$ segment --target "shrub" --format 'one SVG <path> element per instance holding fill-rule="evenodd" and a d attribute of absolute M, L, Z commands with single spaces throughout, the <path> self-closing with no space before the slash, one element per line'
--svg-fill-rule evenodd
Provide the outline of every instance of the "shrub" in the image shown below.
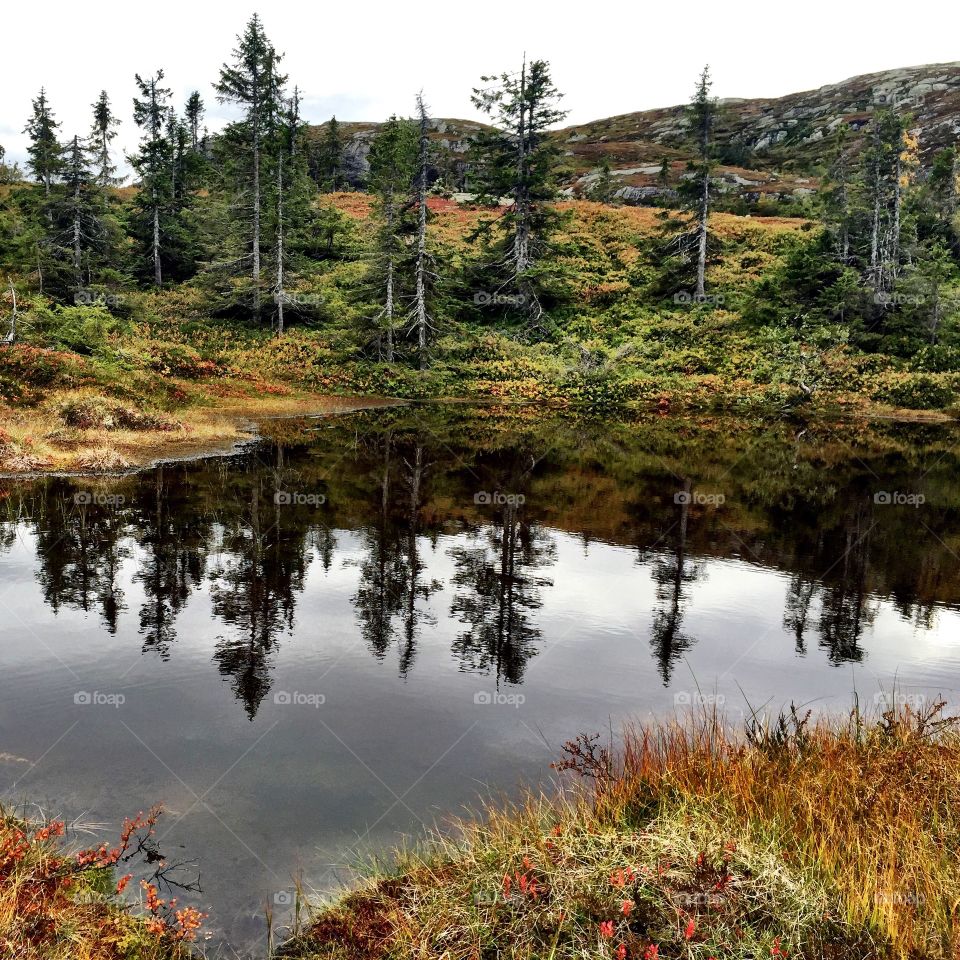
<path fill-rule="evenodd" d="M 920 348 L 912 359 L 910 365 L 914 370 L 934 373 L 960 371 L 960 348 L 938 344 L 927 344 Z"/>
<path fill-rule="evenodd" d="M 103 304 L 70 306 L 58 305 L 49 306 L 34 303 L 24 318 L 24 327 L 30 332 L 30 337 L 45 346 L 69 350 L 86 355 L 102 353 L 109 348 L 111 339 L 116 335 L 128 331 L 129 325 L 126 321 L 114 315 Z"/>
<path fill-rule="evenodd" d="M 152 341 L 146 345 L 150 368 L 159 373 L 189 379 L 198 379 L 217 374 L 219 370 L 218 366 L 214 361 L 204 359 L 195 348 L 182 344 Z"/>
<path fill-rule="evenodd" d="M 614 374 L 604 371 L 590 374 L 576 373 L 567 379 L 561 392 L 573 405 L 582 407 L 591 412 L 601 413 L 622 408 L 630 398 L 630 392 L 628 382 Z"/>
<path fill-rule="evenodd" d="M 72 353 L 19 344 L 0 348 L 0 398 L 13 402 L 33 403 L 41 398 L 43 390 L 55 387 L 70 387 L 78 385 L 88 371 L 86 361 Z"/>
<path fill-rule="evenodd" d="M 880 376 L 873 394 L 874 399 L 900 407 L 911 409 L 940 409 L 950 406 L 956 398 L 956 391 L 944 376 L 935 374 L 887 372 Z"/>
<path fill-rule="evenodd" d="M 176 423 L 162 416 L 148 411 L 135 409 L 103 397 L 72 397 L 59 404 L 58 412 L 67 426 L 78 429 L 129 430 L 157 430 L 168 431 L 176 428 Z"/>

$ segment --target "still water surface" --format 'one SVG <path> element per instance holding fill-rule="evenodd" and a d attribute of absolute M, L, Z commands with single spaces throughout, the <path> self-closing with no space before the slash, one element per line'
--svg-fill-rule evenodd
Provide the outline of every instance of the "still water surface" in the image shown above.
<path fill-rule="evenodd" d="M 272 424 L 270 440 L 238 456 L 161 468 L 125 478 L 0 481 L 0 796 L 93 825 L 106 838 L 124 816 L 162 801 L 160 836 L 171 858 L 198 860 L 214 955 L 243 956 L 262 942 L 264 902 L 282 919 L 295 874 L 321 892 L 349 879 L 356 862 L 478 800 L 546 777 L 564 739 L 715 699 L 736 723 L 748 706 L 777 710 L 793 701 L 829 711 L 849 709 L 854 691 L 871 708 L 882 690 L 909 699 L 955 694 L 960 666 L 960 446 L 954 426 L 783 423 L 774 426 L 727 420 L 580 423 L 513 413 L 423 407 Z"/>

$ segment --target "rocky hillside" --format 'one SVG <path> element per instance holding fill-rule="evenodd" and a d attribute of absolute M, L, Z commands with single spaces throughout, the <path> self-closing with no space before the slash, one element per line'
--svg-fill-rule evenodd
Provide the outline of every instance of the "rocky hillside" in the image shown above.
<path fill-rule="evenodd" d="M 912 114 L 925 161 L 939 149 L 954 144 L 960 135 L 960 62 L 897 69 L 860 76 L 813 90 L 777 98 L 721 100 L 716 136 L 720 164 L 717 171 L 717 187 L 747 202 L 801 200 L 818 189 L 818 176 L 836 148 L 838 132 L 846 126 L 850 151 L 859 151 L 865 127 L 876 110 L 894 106 Z M 601 185 L 604 160 L 609 167 L 608 192 L 629 203 L 644 203 L 672 190 L 683 175 L 690 155 L 683 105 L 616 116 L 556 131 L 567 161 L 562 181 L 569 195 L 588 195 Z M 437 173 L 453 191 L 469 189 L 467 154 L 471 137 L 481 126 L 475 122 L 453 119 L 433 120 L 433 138 L 437 147 Z M 369 146 L 378 124 L 341 124 L 347 140 L 347 173 L 351 182 L 361 186 L 366 175 Z M 312 131 L 319 138 L 322 126 Z"/>
<path fill-rule="evenodd" d="M 437 176 L 442 178 L 453 189 L 464 189 L 466 181 L 467 157 L 472 137 L 485 126 L 481 123 L 457 119 L 435 118 L 430 121 Z M 381 124 L 374 122 L 339 122 L 340 130 L 345 143 L 344 158 L 344 176 L 354 187 L 364 186 L 369 170 L 368 157 L 372 140 Z M 308 128 L 307 136 L 310 144 L 317 144 L 322 140 L 327 124 Z"/>
<path fill-rule="evenodd" d="M 935 151 L 955 143 L 960 133 L 960 62 L 905 68 L 860 76 L 813 90 L 772 99 L 730 99 L 721 101 L 716 135 L 722 161 L 717 175 L 722 185 L 750 199 L 800 197 L 817 189 L 817 175 L 836 149 L 837 132 L 846 125 L 851 150 L 858 151 L 863 131 L 875 110 L 895 106 L 913 115 L 924 159 L 928 159 Z M 681 175 L 689 154 L 683 105 L 611 117 L 558 131 L 573 170 L 570 187 L 575 192 L 587 192 L 596 184 L 604 157 L 608 161 L 623 199 L 639 202 L 664 190 L 662 166 L 666 159 L 671 182 Z"/>

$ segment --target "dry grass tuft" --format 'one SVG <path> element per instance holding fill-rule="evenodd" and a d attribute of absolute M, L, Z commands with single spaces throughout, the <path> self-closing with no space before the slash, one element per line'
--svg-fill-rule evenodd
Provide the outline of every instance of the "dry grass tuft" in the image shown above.
<path fill-rule="evenodd" d="M 111 446 L 102 445 L 78 451 L 72 462 L 73 469 L 95 472 L 113 472 L 128 469 L 132 463 L 119 451 Z"/>

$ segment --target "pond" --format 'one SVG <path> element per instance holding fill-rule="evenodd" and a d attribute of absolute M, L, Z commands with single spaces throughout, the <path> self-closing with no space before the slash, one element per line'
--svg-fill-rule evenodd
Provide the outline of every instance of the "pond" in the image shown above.
<path fill-rule="evenodd" d="M 849 710 L 855 695 L 866 709 L 955 696 L 960 658 L 960 441 L 954 425 L 870 424 L 860 420 L 768 423 L 721 418 L 588 421 L 530 410 L 418 406 L 268 424 L 268 439 L 234 456 L 166 466 L 125 477 L 0 482 L 0 797 L 86 824 L 96 837 L 115 837 L 121 818 L 162 802 L 161 846 L 185 871 L 199 870 L 202 893 L 179 895 L 208 909 L 217 955 L 243 956 L 263 944 L 265 903 L 288 922 L 295 878 L 324 893 L 351 879 L 358 863 L 466 807 L 549 780 L 563 742 L 581 732 L 611 734 L 627 719 L 716 706 L 737 726 L 753 710 Z"/>

